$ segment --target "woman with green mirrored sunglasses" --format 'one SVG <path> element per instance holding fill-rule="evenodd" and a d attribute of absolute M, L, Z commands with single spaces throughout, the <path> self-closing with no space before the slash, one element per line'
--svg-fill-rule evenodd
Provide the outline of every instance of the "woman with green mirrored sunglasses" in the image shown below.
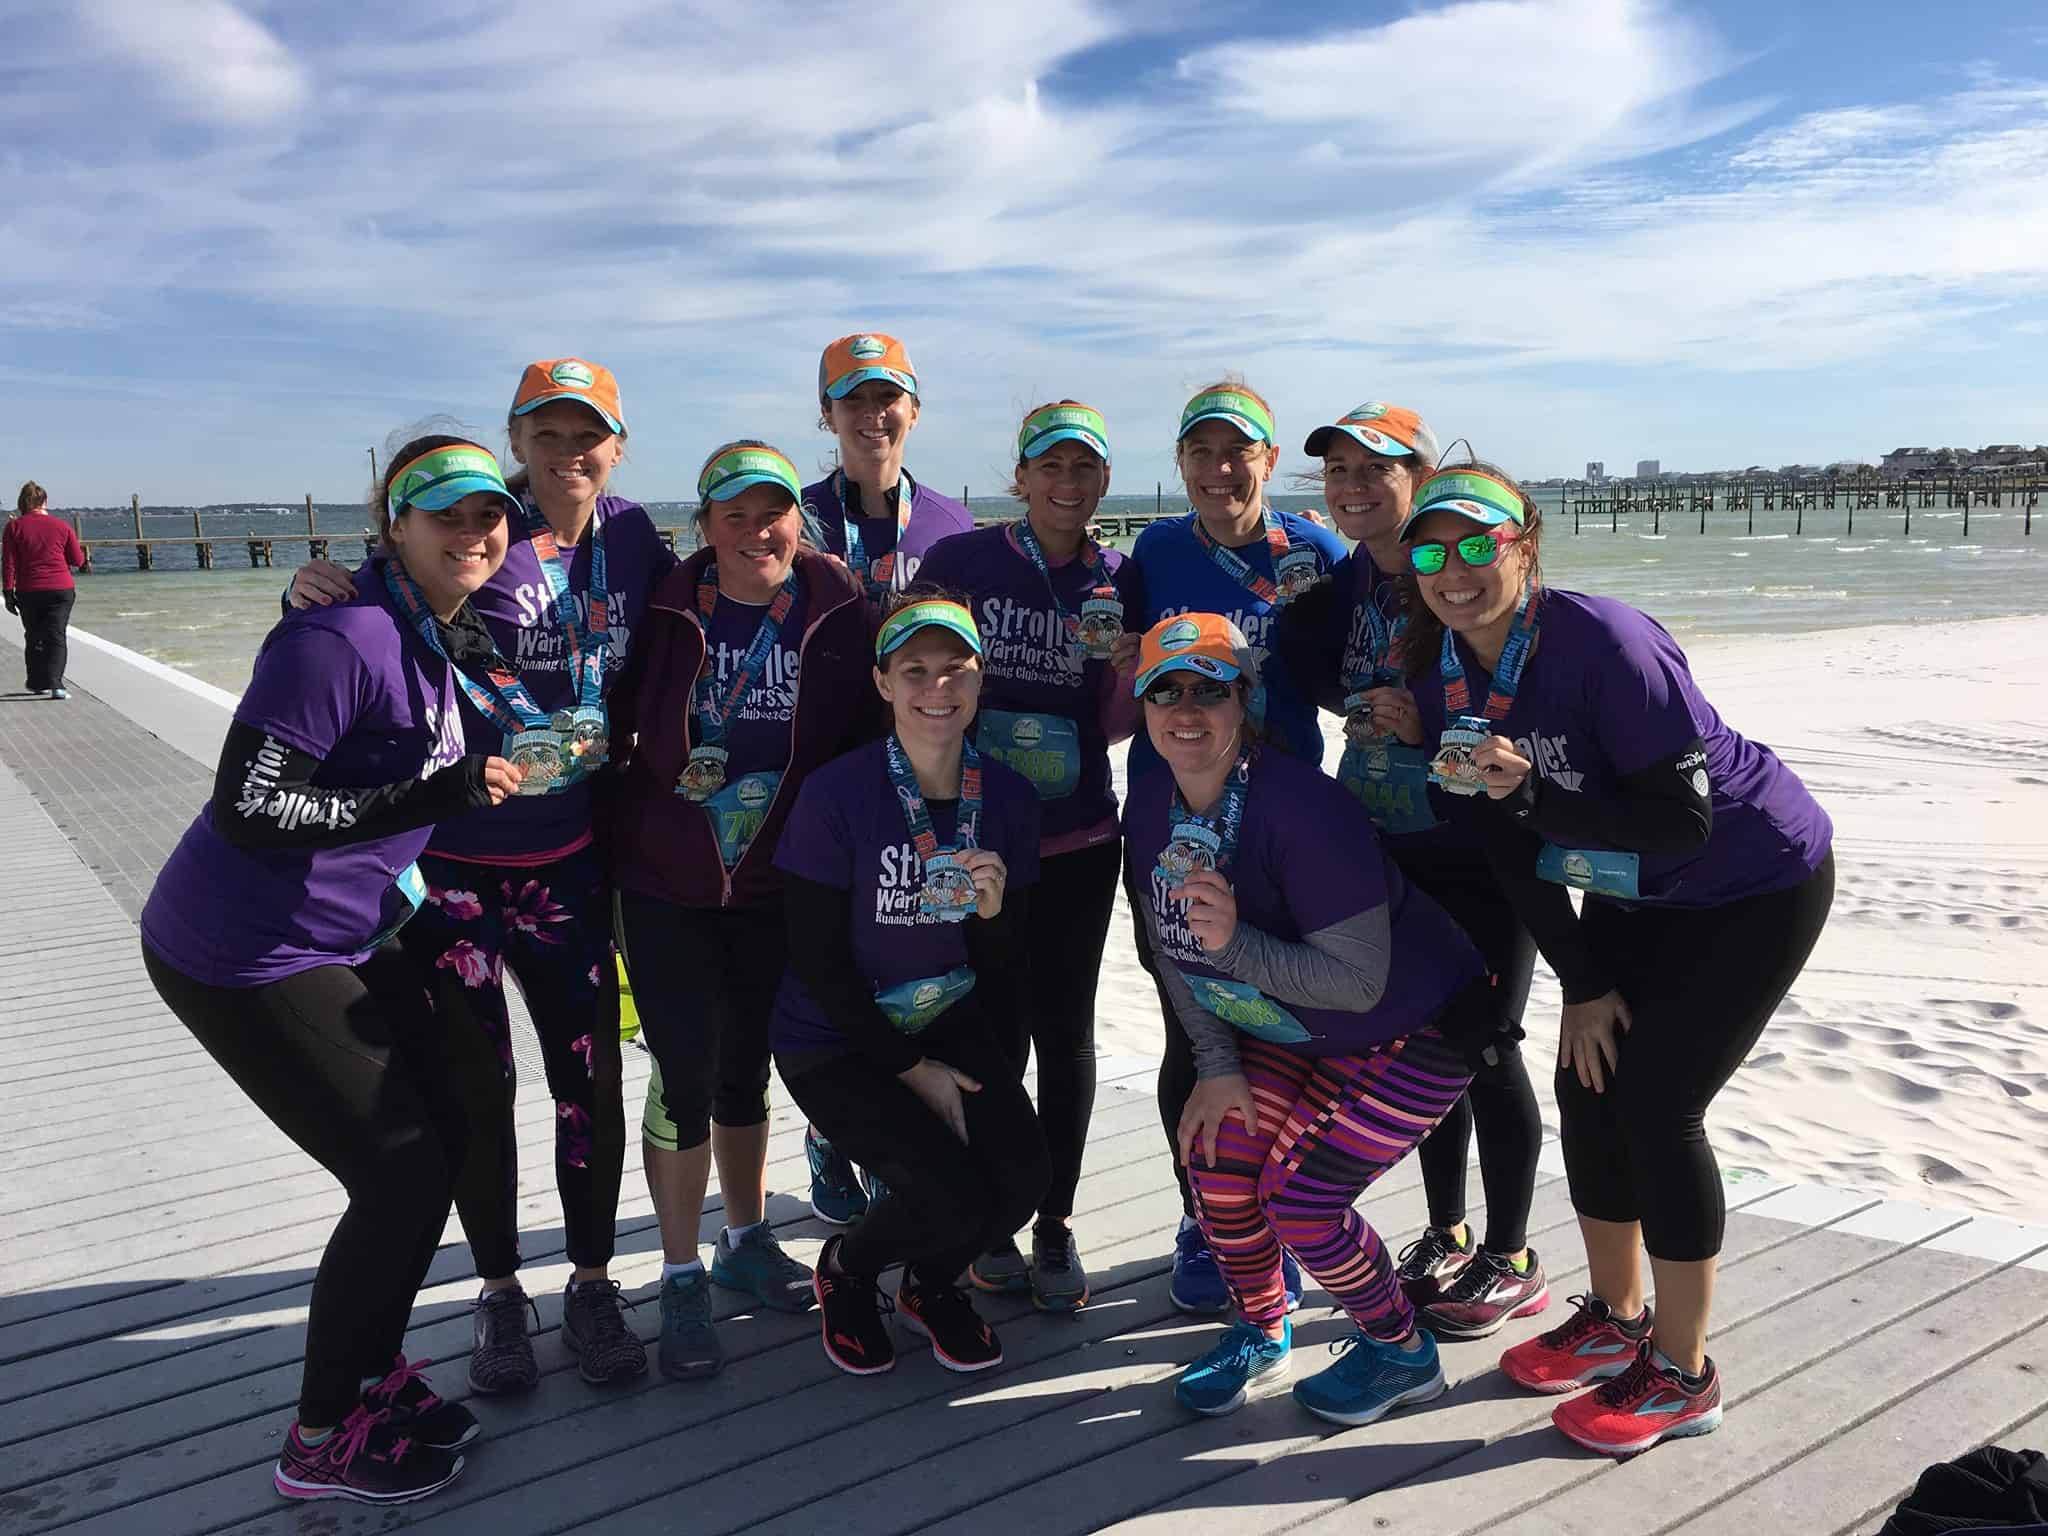
<path fill-rule="evenodd" d="M 1441 572 L 1447 562 L 1449 551 L 1455 549 L 1460 560 L 1470 568 L 1482 568 L 1494 565 L 1504 545 L 1511 543 L 1520 536 L 1520 528 L 1504 523 L 1484 532 L 1471 534 L 1450 542 L 1430 541 L 1409 544 L 1408 554 L 1412 569 L 1420 575 L 1433 575 Z"/>

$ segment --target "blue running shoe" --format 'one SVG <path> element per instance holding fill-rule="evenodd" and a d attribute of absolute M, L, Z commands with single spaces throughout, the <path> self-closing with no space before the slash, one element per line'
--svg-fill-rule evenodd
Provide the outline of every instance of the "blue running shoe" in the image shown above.
<path fill-rule="evenodd" d="M 1219 1267 L 1199 1226 L 1188 1221 L 1177 1235 L 1170 1296 L 1171 1303 L 1181 1311 L 1204 1315 L 1221 1314 L 1230 1308 L 1230 1296 Z"/>
<path fill-rule="evenodd" d="M 815 1217 L 831 1225 L 844 1227 L 864 1214 L 870 1201 L 857 1182 L 850 1162 L 807 1124 L 804 1145 L 811 1176 L 810 1204 Z"/>
<path fill-rule="evenodd" d="M 1287 1312 L 1292 1313 L 1298 1310 L 1302 1303 L 1303 1287 L 1301 1270 L 1293 1255 L 1283 1248 L 1282 1253 L 1282 1274 Z"/>
<path fill-rule="evenodd" d="M 1294 1384 L 1293 1395 L 1308 1411 L 1330 1422 L 1350 1426 L 1370 1424 L 1397 1407 L 1431 1400 L 1448 1390 L 1435 1341 L 1426 1331 L 1420 1334 L 1422 1349 L 1410 1353 L 1396 1344 L 1379 1342 L 1360 1331 L 1330 1346 L 1338 1358 L 1331 1366 Z"/>
<path fill-rule="evenodd" d="M 1232 1325 L 1215 1347 L 1184 1370 L 1176 1384 L 1176 1397 L 1183 1407 L 1207 1416 L 1221 1416 L 1237 1410 L 1256 1392 L 1261 1396 L 1285 1383 L 1291 1360 L 1291 1322 L 1283 1320 L 1283 1334 L 1279 1340 L 1269 1339 L 1259 1327 L 1243 1322 Z"/>
<path fill-rule="evenodd" d="M 857 1171 L 859 1186 L 864 1192 L 866 1204 L 869 1208 L 881 1201 L 887 1193 L 887 1187 L 883 1180 L 870 1170 L 863 1168 Z"/>

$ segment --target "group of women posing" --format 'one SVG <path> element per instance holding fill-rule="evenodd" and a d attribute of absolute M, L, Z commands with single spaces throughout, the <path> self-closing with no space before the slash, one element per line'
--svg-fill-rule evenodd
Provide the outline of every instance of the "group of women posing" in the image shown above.
<path fill-rule="evenodd" d="M 710 1287 L 819 1319 L 827 1357 L 854 1375 L 892 1367 L 891 1309 L 958 1372 L 1002 1361 L 970 1286 L 1065 1312 L 1086 1303 L 1089 1281 L 1070 1226 L 1094 1094 L 1095 983 L 1121 880 L 1163 1011 L 1160 1109 L 1186 1202 L 1170 1295 L 1185 1310 L 1237 1316 L 1177 1387 L 1189 1409 L 1219 1414 L 1286 1380 L 1304 1269 L 1356 1327 L 1333 1364 L 1293 1386 L 1312 1413 L 1355 1425 L 1444 1389 L 1435 1339 L 1482 1337 L 1549 1302 L 1527 1228 L 1540 1123 L 1515 1040 L 1538 948 L 1566 986 L 1557 1087 L 1567 1168 L 1591 1273 L 1565 1324 L 1506 1352 L 1502 1369 L 1532 1391 L 1569 1392 L 1556 1422 L 1579 1442 L 1619 1453 L 1717 1424 L 1721 1390 L 1704 1347 L 1722 1199 L 1702 1115 L 1804 963 L 1830 900 L 1829 823 L 1788 769 L 1714 716 L 1668 634 L 1625 606 L 1541 584 L 1539 509 L 1490 465 L 1437 470 L 1437 441 L 1414 412 L 1372 403 L 1310 434 L 1331 516 L 1356 547 L 1266 499 L 1279 448 L 1268 403 L 1237 381 L 1204 388 L 1183 409 L 1176 449 L 1191 511 L 1148 528 L 1124 558 L 1088 535 L 1112 462 L 1103 416 L 1071 399 L 1033 409 L 1015 443 L 1017 520 L 982 529 L 902 467 L 920 391 L 899 341 L 857 333 L 824 349 L 818 395 L 841 467 L 812 486 L 767 442 L 723 444 L 700 472 L 697 553 L 679 562 L 638 505 L 605 493 L 627 433 L 613 376 L 581 358 L 530 365 L 506 421 L 517 476 L 463 437 L 421 436 L 395 454 L 373 500 L 381 547 L 358 571 L 305 567 L 235 714 L 211 799 L 166 866 L 142 922 L 145 960 L 164 999 L 264 1112 L 339 1178 L 349 1197 L 314 1284 L 299 1411 L 274 1473 L 280 1494 L 396 1503 L 445 1486 L 480 1426 L 403 1355 L 408 1315 L 454 1204 L 482 1281 L 468 1379 L 480 1394 L 529 1390 L 539 1378 L 521 1266 L 508 965 L 531 1011 L 548 1080 L 568 1279 L 558 1337 L 593 1385 L 644 1373 L 648 1356 L 609 1270 L 624 1153 L 616 946 L 655 1061 L 641 1144 L 664 1249 L 657 1362 L 674 1379 L 721 1368 Z M 770 1059 L 806 1116 L 813 1210 L 839 1228 L 809 1269 L 779 1247 L 766 1213 Z M 1353 1205 L 1363 1189 L 1420 1142 L 1432 1225 L 1396 1259 Z M 1465 1150 L 1476 1126 L 1488 1210 L 1483 1242 L 1464 1221 Z M 1324 774 L 1318 706 L 1346 716 L 1343 762 Z M 1109 747 L 1135 731 L 1120 822 Z M 1649 1246 L 1660 1314 L 1646 1307 L 1637 1244 Z M 721 1218 L 700 1228 L 714 1162 Z"/>

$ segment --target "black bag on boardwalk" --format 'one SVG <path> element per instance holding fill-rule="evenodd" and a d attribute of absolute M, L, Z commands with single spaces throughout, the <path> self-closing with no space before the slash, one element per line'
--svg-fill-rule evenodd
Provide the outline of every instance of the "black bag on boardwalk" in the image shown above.
<path fill-rule="evenodd" d="M 1980 1536 L 2048 1536 L 2048 1462 L 2039 1451 L 2013 1452 L 2000 1447 L 1984 1447 L 1952 1462 L 1933 1465 L 1921 1475 L 1914 1490 L 1882 1528 L 1878 1536 L 1941 1536 L 1945 1533 L 1965 1532 Z"/>

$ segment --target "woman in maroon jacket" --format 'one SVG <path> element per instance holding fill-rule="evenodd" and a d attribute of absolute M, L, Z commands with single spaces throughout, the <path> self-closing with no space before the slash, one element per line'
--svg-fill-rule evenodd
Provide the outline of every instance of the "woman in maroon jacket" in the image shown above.
<path fill-rule="evenodd" d="M 780 878 L 772 863 L 781 828 L 806 774 L 879 731 L 879 706 L 869 679 L 873 629 L 859 587 L 840 563 L 801 546 L 800 483 L 791 461 L 770 446 L 750 439 L 717 449 L 700 472 L 698 520 L 705 546 L 657 587 L 612 702 L 614 748 L 633 742 L 610 812 L 610 866 L 617 892 L 619 940 L 660 1084 L 650 1097 L 642 1152 L 664 1242 L 660 1367 L 675 1379 L 713 1374 L 723 1359 L 710 1319 L 709 1281 L 747 1292 L 764 1306 L 801 1313 L 813 1304 L 810 1270 L 781 1252 L 764 1221 L 770 1014 L 786 962 Z M 698 1258 L 697 1229 L 711 1162 L 716 1161 L 726 1217 L 708 1274 Z"/>
<path fill-rule="evenodd" d="M 0 538 L 0 582 L 7 612 L 19 614 L 23 622 L 28 691 L 60 700 L 69 698 L 64 683 L 68 661 L 67 626 L 75 595 L 72 569 L 87 569 L 88 557 L 72 527 L 46 512 L 47 493 L 32 480 L 22 485 L 17 504 L 18 517 L 9 522 Z"/>

